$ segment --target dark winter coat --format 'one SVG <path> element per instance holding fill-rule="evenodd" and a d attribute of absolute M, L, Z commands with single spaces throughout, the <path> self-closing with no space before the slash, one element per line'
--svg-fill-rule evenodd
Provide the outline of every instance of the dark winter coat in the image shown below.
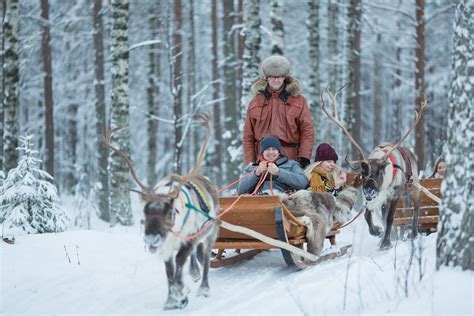
<path fill-rule="evenodd" d="M 291 77 L 285 81 L 284 87 L 278 92 L 272 93 L 267 90 L 268 81 L 261 79 L 256 81 L 252 87 L 252 91 L 256 94 L 252 99 L 249 104 L 243 132 L 243 140 L 244 162 L 248 164 L 256 161 L 258 150 L 258 143 L 264 136 L 271 135 L 277 137 L 280 141 L 282 145 L 282 153 L 292 160 L 302 157 L 310 160 L 312 152 L 314 136 L 314 129 L 312 119 L 306 99 L 299 93 L 301 92 L 299 81 Z"/>
<path fill-rule="evenodd" d="M 272 189 L 277 191 L 284 192 L 295 190 L 305 189 L 308 184 L 308 180 L 300 166 L 299 163 L 293 160 L 289 160 L 287 156 L 282 156 L 274 162 L 279 169 L 279 176 L 272 176 Z M 261 176 L 266 175 L 257 176 L 253 171 L 258 166 L 259 162 L 256 162 L 245 167 L 244 174 L 252 172 L 252 174 L 242 179 L 237 186 L 237 190 L 238 194 L 251 193 L 253 192 Z M 268 174 L 264 182 L 260 188 L 259 192 L 270 190 L 270 174 Z"/>

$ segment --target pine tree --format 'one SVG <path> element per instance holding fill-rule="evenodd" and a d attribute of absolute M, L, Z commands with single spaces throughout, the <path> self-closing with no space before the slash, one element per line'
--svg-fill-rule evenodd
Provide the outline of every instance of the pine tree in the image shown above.
<path fill-rule="evenodd" d="M 28 136 L 20 137 L 20 145 L 18 148 L 23 154 L 18 163 L 17 167 L 10 170 L 7 177 L 0 188 L 0 223 L 3 225 L 4 233 L 13 234 L 24 232 L 29 233 L 41 233 L 60 232 L 66 230 L 69 219 L 64 209 L 60 206 L 56 187 L 49 181 L 53 180 L 50 174 L 40 169 L 42 161 L 36 158 L 38 152 L 32 149 L 32 143 L 33 136 Z"/>
<path fill-rule="evenodd" d="M 454 28 L 453 60 L 452 67 L 453 72 L 450 96 L 450 105 L 448 121 L 448 139 L 444 149 L 446 161 L 446 175 L 443 186 L 443 196 L 440 213 L 439 233 L 437 243 L 437 266 L 446 265 L 460 266 L 464 269 L 474 270 L 474 241 L 472 237 L 474 233 L 474 192 L 472 182 L 474 171 L 474 159 L 473 142 L 474 121 L 472 113 L 472 101 L 474 97 L 473 88 L 471 82 L 474 74 L 473 53 L 474 42 L 471 33 L 474 26 L 472 20 L 474 9 L 473 1 L 465 0 L 459 0 L 456 9 Z"/>
<path fill-rule="evenodd" d="M 284 35 L 283 12 L 283 6 L 284 8 L 283 0 L 272 0 L 271 5 L 270 18 L 272 27 L 271 38 L 271 55 L 276 54 L 283 55 L 284 45 Z"/>

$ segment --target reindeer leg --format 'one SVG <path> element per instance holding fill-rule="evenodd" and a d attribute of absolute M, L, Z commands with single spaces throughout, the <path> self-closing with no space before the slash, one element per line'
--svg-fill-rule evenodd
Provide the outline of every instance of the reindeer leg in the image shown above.
<path fill-rule="evenodd" d="M 192 278 L 194 282 L 196 282 L 200 280 L 200 270 L 199 266 L 197 262 L 196 254 L 192 254 L 190 257 L 190 273 Z"/>
<path fill-rule="evenodd" d="M 374 236 L 379 236 L 381 235 L 381 231 L 380 227 L 376 226 L 373 224 L 372 215 L 372 210 L 366 209 L 366 211 L 364 215 L 365 218 L 369 228 L 369 233 Z"/>
<path fill-rule="evenodd" d="M 413 198 L 412 201 L 413 201 L 414 209 L 413 217 L 412 234 L 412 238 L 415 238 L 417 235 L 418 231 L 418 227 L 419 209 L 419 199 L 417 198 Z"/>
<path fill-rule="evenodd" d="M 168 295 L 167 300 L 164 306 L 164 310 L 172 309 L 176 304 L 177 303 L 172 292 L 173 292 L 174 284 L 174 275 L 175 277 L 174 268 L 174 264 L 172 259 L 168 259 L 170 260 L 165 261 L 165 265 L 167 278 L 168 282 Z"/>
<path fill-rule="evenodd" d="M 171 299 L 170 303 L 165 304 L 165 309 L 181 309 L 187 306 L 188 302 L 187 293 L 188 295 L 189 290 L 184 288 L 184 285 L 182 276 L 184 264 L 185 264 L 193 249 L 192 244 L 190 243 L 185 243 L 178 252 L 175 259 L 176 265 L 174 280 L 171 287 Z"/>
<path fill-rule="evenodd" d="M 386 227 L 384 235 L 384 237 L 380 246 L 380 250 L 385 250 L 390 248 L 391 247 L 391 243 L 390 239 L 391 231 L 392 226 L 395 212 L 397 203 L 398 203 L 398 199 L 394 200 L 391 200 L 388 212 L 386 215 L 385 224 L 386 222 Z M 387 206 L 385 206 L 386 210 Z"/>
<path fill-rule="evenodd" d="M 201 297 L 209 297 L 209 288 L 208 275 L 209 271 L 211 254 L 212 248 L 217 237 L 217 225 L 213 225 L 212 229 L 212 233 L 201 243 L 200 248 L 202 256 L 202 269 L 203 267 L 202 280 L 200 286 L 198 290 L 197 295 Z"/>

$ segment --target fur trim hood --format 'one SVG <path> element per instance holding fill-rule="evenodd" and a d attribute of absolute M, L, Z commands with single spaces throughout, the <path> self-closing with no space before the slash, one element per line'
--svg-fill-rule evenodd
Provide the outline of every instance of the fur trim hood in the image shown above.
<path fill-rule="evenodd" d="M 296 79 L 292 77 L 287 77 L 285 80 L 285 89 L 286 93 L 290 96 L 294 96 L 295 97 L 300 95 L 301 93 L 301 88 L 299 80 Z M 264 79 L 257 79 L 259 80 L 255 81 L 251 87 L 251 91 L 256 95 L 265 91 L 268 86 L 268 82 Z"/>

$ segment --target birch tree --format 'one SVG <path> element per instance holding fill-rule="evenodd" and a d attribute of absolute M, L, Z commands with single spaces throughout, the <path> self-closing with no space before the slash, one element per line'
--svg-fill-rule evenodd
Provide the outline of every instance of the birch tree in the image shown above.
<path fill-rule="evenodd" d="M 245 26 L 244 33 L 245 39 L 243 59 L 243 78 L 242 85 L 241 108 L 241 121 L 245 120 L 248 104 L 251 98 L 251 93 L 250 89 L 252 84 L 259 76 L 258 68 L 260 64 L 260 58 L 259 56 L 261 40 L 261 35 L 260 30 L 261 20 L 259 16 L 260 4 L 260 0 L 244 0 L 244 20 Z"/>
<path fill-rule="evenodd" d="M 437 246 L 437 268 L 442 265 L 453 266 L 460 266 L 464 270 L 474 270 L 474 238 L 474 193 L 472 181 L 474 174 L 474 139 L 473 135 L 474 127 L 474 121 L 472 111 L 472 101 L 474 97 L 472 81 L 474 74 L 473 51 L 474 43 L 471 32 L 474 27 L 472 17 L 474 10 L 474 4 L 468 0 L 458 0 L 456 10 L 454 28 L 452 71 L 452 81 L 450 93 L 450 104 L 448 120 L 448 139 L 444 149 L 446 160 L 446 175 L 443 186 L 443 197 L 440 212 L 440 219 Z"/>
<path fill-rule="evenodd" d="M 48 0 L 41 0 L 42 35 L 42 47 L 41 49 L 43 66 L 44 102 L 45 133 L 45 161 L 46 171 L 54 178 L 55 139 L 54 130 L 54 116 L 53 93 L 52 55 L 51 50 L 51 39 L 49 21 L 49 4 Z"/>
<path fill-rule="evenodd" d="M 272 26 L 271 41 L 271 55 L 276 54 L 283 55 L 284 47 L 284 33 L 283 14 L 284 0 L 272 0 L 271 5 L 270 3 L 271 8 L 270 15 L 270 21 Z"/>
<path fill-rule="evenodd" d="M 102 0 L 94 0 L 92 12 L 93 24 L 93 31 L 94 67 L 95 109 L 96 123 L 95 128 L 97 137 L 95 139 L 97 151 L 96 157 L 97 159 L 99 189 L 97 193 L 98 197 L 99 211 L 98 215 L 102 220 L 110 222 L 109 207 L 109 177 L 107 168 L 108 152 L 107 148 L 101 143 L 101 136 L 105 134 L 107 123 L 105 96 L 104 59 L 103 26 L 101 15 L 102 8 Z"/>
<path fill-rule="evenodd" d="M 250 89 L 252 84 L 259 76 L 258 68 L 260 64 L 260 59 L 259 55 L 261 40 L 260 28 L 261 22 L 259 14 L 260 6 L 260 0 L 245 0 L 244 5 L 244 19 L 245 27 L 244 32 L 245 40 L 243 58 L 243 70 L 241 100 L 241 120 L 240 129 L 243 129 L 243 122 L 245 119 L 247 111 L 247 107 L 252 97 Z M 239 154 L 231 155 L 233 160 L 242 157 L 242 140 L 240 136 L 239 143 L 234 147 Z"/>
<path fill-rule="evenodd" d="M 18 146 L 18 124 L 19 102 L 19 83 L 20 85 L 19 74 L 18 38 L 19 28 L 19 5 L 18 0 L 7 0 L 5 9 L 5 19 L 3 24 L 4 34 L 4 51 L 3 78 L 4 82 L 2 95 L 3 103 L 3 169 L 7 175 L 8 171 L 16 166 L 18 159 L 18 154 L 16 150 Z"/>
<path fill-rule="evenodd" d="M 320 73 L 319 64 L 321 63 L 320 58 L 320 54 L 319 43 L 320 39 L 319 32 L 319 0 L 308 0 L 308 18 L 307 22 L 308 32 L 309 60 L 309 103 L 314 123 L 317 129 L 321 126 L 322 122 L 321 110 L 318 104 L 317 100 L 319 100 L 320 92 Z M 316 144 L 322 140 L 321 133 L 314 133 L 315 141 Z"/>
<path fill-rule="evenodd" d="M 348 6 L 347 13 L 347 17 L 348 21 L 346 29 L 345 67 L 345 80 L 346 88 L 344 96 L 344 124 L 354 138 L 356 142 L 362 145 L 361 138 L 361 125 L 360 92 L 360 61 L 361 51 L 360 47 L 361 33 L 361 14 L 362 0 L 351 0 Z M 344 142 L 345 145 L 344 152 L 351 153 L 353 157 L 356 152 L 349 142 Z"/>
<path fill-rule="evenodd" d="M 112 0 L 112 47 L 112 92 L 111 115 L 111 129 L 121 128 L 112 135 L 112 143 L 123 151 L 125 155 L 130 156 L 129 102 L 128 97 L 128 61 L 129 57 L 128 50 L 128 9 L 129 5 L 128 0 Z M 110 222 L 112 226 L 118 223 L 124 225 L 133 225 L 133 216 L 131 210 L 130 195 L 128 191 L 128 175 L 129 171 L 126 164 L 120 156 L 110 151 L 108 168 L 109 174 L 109 183 L 110 195 L 109 200 Z"/>
<path fill-rule="evenodd" d="M 415 103 L 416 108 L 420 106 L 424 99 L 425 55 L 424 57 L 425 47 L 425 25 L 424 16 L 425 0 L 416 0 L 416 41 L 417 43 L 415 53 L 416 58 L 415 87 L 416 98 Z M 415 153 L 417 157 L 417 162 L 418 170 L 423 170 L 425 163 L 425 144 L 424 140 L 425 136 L 424 123 L 424 118 L 423 115 L 415 128 Z"/>

